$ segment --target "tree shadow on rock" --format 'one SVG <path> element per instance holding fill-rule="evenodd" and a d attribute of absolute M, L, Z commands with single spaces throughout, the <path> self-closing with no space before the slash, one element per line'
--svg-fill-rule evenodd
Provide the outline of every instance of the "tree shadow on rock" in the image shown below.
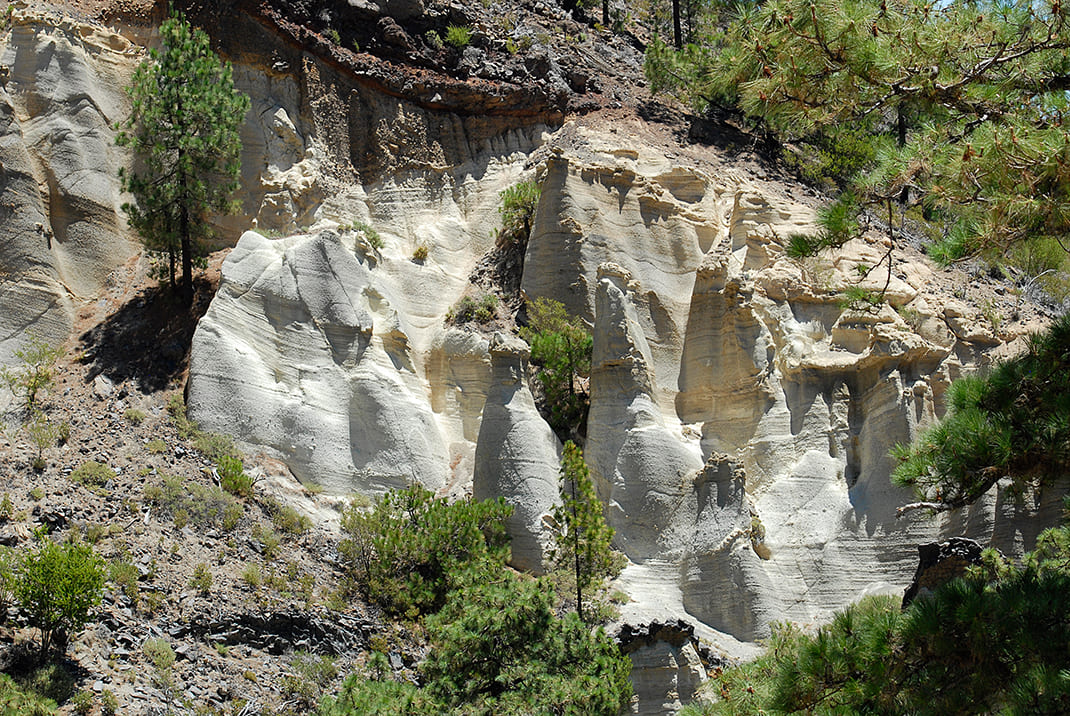
<path fill-rule="evenodd" d="M 166 285 L 146 288 L 95 327 L 84 333 L 80 338 L 90 369 L 86 377 L 87 383 L 102 374 L 115 383 L 134 380 L 142 392 L 153 392 L 167 389 L 187 368 L 192 338 L 197 323 L 207 310 L 215 288 L 206 278 L 198 277 L 194 282 L 195 297 L 192 307 L 186 307 L 178 294 Z"/>

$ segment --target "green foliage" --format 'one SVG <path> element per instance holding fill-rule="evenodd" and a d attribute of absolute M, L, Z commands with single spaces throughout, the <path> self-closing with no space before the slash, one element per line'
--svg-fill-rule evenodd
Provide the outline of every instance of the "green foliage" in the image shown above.
<path fill-rule="evenodd" d="M 417 262 L 421 263 L 427 260 L 429 253 L 429 249 L 426 244 L 420 243 L 415 248 L 413 252 L 412 259 Z"/>
<path fill-rule="evenodd" d="M 513 509 L 501 499 L 478 502 L 468 499 L 450 503 L 420 486 L 415 486 L 386 494 L 369 513 L 352 505 L 343 512 L 342 529 L 346 537 L 338 547 L 348 575 L 367 597 L 392 613 L 412 618 L 437 611 L 444 604 L 449 593 L 487 572 L 501 568 L 509 554 L 508 539 L 503 522 Z"/>
<path fill-rule="evenodd" d="M 496 245 L 501 249 L 514 245 L 525 247 L 530 236 L 533 218 L 542 190 L 534 181 L 526 181 L 511 186 L 499 193 L 500 202 L 499 211 L 502 221 L 502 226 L 496 234 Z"/>
<path fill-rule="evenodd" d="M 913 487 L 921 498 L 950 508 L 972 503 L 1006 474 L 1021 480 L 1043 479 L 1063 473 L 1070 457 L 1070 315 L 1057 320 L 1047 331 L 1032 337 L 1024 354 L 997 364 L 986 376 L 970 376 L 954 382 L 948 392 L 948 413 L 942 421 L 925 432 L 912 446 L 897 446 L 892 453 L 900 462 L 892 476 L 897 484 Z"/>
<path fill-rule="evenodd" d="M 39 629 L 42 636 L 41 652 L 46 656 L 53 646 L 65 647 L 67 636 L 82 629 L 89 620 L 91 610 L 101 602 L 105 571 L 103 562 L 88 545 L 61 544 L 45 539 L 37 549 L 23 556 L 13 577 L 12 589 L 15 600 L 25 612 L 30 625 Z"/>
<path fill-rule="evenodd" d="M 374 249 L 378 251 L 383 249 L 386 244 L 376 229 L 369 224 L 360 220 L 356 220 L 349 224 L 343 224 L 339 226 L 339 231 L 344 233 L 352 231 L 356 231 L 362 233 Z"/>
<path fill-rule="evenodd" d="M 531 362 L 536 368 L 536 376 L 543 393 L 550 426 L 561 439 L 567 439 L 575 429 L 582 432 L 589 406 L 589 394 L 582 379 L 589 377 L 593 341 L 591 333 L 578 317 L 570 317 L 561 303 L 552 299 L 541 297 L 528 304 L 528 326 L 521 328 L 520 335 L 531 345 Z"/>
<path fill-rule="evenodd" d="M 723 33 L 706 37 L 699 47 L 675 51 L 655 41 L 648 52 L 647 69 L 653 88 L 677 92 L 701 109 L 711 104 L 733 105 L 782 140 L 816 161 L 813 178 L 829 178 L 834 184 L 854 187 L 863 206 L 888 200 L 924 203 L 928 215 L 940 214 L 947 222 L 947 243 L 932 253 L 942 260 L 1065 235 L 1070 226 L 1070 127 L 1063 118 L 1070 103 L 1070 13 L 1058 0 L 1029 3 L 933 3 L 923 0 L 889 3 L 878 0 L 779 0 L 740 7 Z"/>
<path fill-rule="evenodd" d="M 562 504 L 554 509 L 553 516 L 559 530 L 551 557 L 556 568 L 570 573 L 574 581 L 577 614 L 584 619 L 584 599 L 590 600 L 592 593 L 602 588 L 606 579 L 617 576 L 623 567 L 623 556 L 611 548 L 614 529 L 607 524 L 581 449 L 570 440 L 563 447 L 561 462 L 561 488 Z"/>
<path fill-rule="evenodd" d="M 148 415 L 143 411 L 131 407 L 124 412 L 124 419 L 131 425 L 135 427 L 139 426 L 144 422 Z"/>
<path fill-rule="evenodd" d="M 445 39 L 445 43 L 459 49 L 467 47 L 471 40 L 471 29 L 463 26 L 448 25 Z"/>
<path fill-rule="evenodd" d="M 61 425 L 50 421 L 45 414 L 39 411 L 35 411 L 31 419 L 24 425 L 24 429 L 36 449 L 36 455 L 32 463 L 34 470 L 41 471 L 47 466 L 44 457 L 44 451 L 56 443 L 61 433 Z"/>
<path fill-rule="evenodd" d="M 192 264 L 203 240 L 209 236 L 208 212 L 231 211 L 236 208 L 229 198 L 240 182 L 240 129 L 250 105 L 249 97 L 235 90 L 231 69 L 212 52 L 207 34 L 190 26 L 180 14 L 167 19 L 160 27 L 161 50 L 150 50 L 151 59 L 137 67 L 129 91 L 134 111 L 115 140 L 119 145 L 131 147 L 141 162 L 142 171 L 131 173 L 120 171 L 124 191 L 129 191 L 137 202 L 124 205 L 131 227 L 140 233 L 148 249 L 168 252 L 170 256 L 170 278 L 174 286 L 176 253 L 181 253 L 183 268 L 183 291 L 186 302 L 192 302 Z"/>
<path fill-rule="evenodd" d="M 469 296 L 463 296 L 448 312 L 446 318 L 447 322 L 459 325 L 470 322 L 475 322 L 483 324 L 489 323 L 496 318 L 499 304 L 498 297 L 492 293 L 485 293 L 476 298 Z"/>
<path fill-rule="evenodd" d="M 123 560 L 119 560 L 111 563 L 109 570 L 109 578 L 123 593 L 126 597 L 136 604 L 139 596 L 139 591 L 138 582 L 140 574 L 136 566 L 130 562 Z"/>
<path fill-rule="evenodd" d="M 291 673 L 282 678 L 282 691 L 288 701 L 294 701 L 300 713 L 310 713 L 318 700 L 338 674 L 338 670 L 332 658 L 325 655 L 318 656 L 305 652 L 296 652 L 290 663 Z"/>
<path fill-rule="evenodd" d="M 775 628 L 764 655 L 754 662 L 724 672 L 716 685 L 720 702 L 692 708 L 690 714 L 814 713 L 819 714 L 865 713 L 882 714 L 925 713 L 1065 713 L 1070 706 L 1070 591 L 1070 529 L 1062 527 L 1044 532 L 1036 550 L 1016 567 L 987 553 L 984 567 L 916 599 L 903 611 L 898 600 L 887 597 L 868 598 L 837 614 L 833 621 L 812 635 L 783 624 Z"/>
<path fill-rule="evenodd" d="M 34 414 L 37 410 L 39 393 L 48 390 L 53 380 L 55 363 L 63 353 L 62 348 L 51 346 L 37 338 L 31 338 L 27 345 L 15 351 L 14 355 L 18 360 L 17 366 L 13 368 L 5 366 L 0 367 L 0 379 L 21 402 L 27 414 Z"/>
<path fill-rule="evenodd" d="M 439 714 L 472 715 L 569 714 L 577 716 L 614 715 L 620 713 L 630 698 L 630 661 L 601 629 L 593 631 L 572 613 L 561 620 L 554 615 L 552 590 L 540 581 L 525 580 L 501 571 L 498 577 L 452 593 L 441 612 L 426 621 L 432 650 L 420 667 L 425 685 L 419 688 L 385 679 L 386 664 L 373 665 L 372 679 L 349 678 L 337 700 L 327 700 L 319 712 L 322 716 L 340 716 L 352 714 Z"/>
<path fill-rule="evenodd" d="M 195 566 L 189 585 L 192 588 L 197 590 L 202 596 L 206 597 L 210 594 L 213 578 L 211 571 L 206 563 L 200 563 Z"/>
<path fill-rule="evenodd" d="M 31 690 L 25 689 L 15 682 L 13 678 L 7 674 L 0 673 L 0 716 L 52 716 L 57 713 L 57 705 L 54 700 L 40 695 Z"/>
<path fill-rule="evenodd" d="M 428 30 L 424 36 L 426 41 L 431 48 L 437 51 L 443 49 L 444 45 L 441 37 L 437 31 L 433 30 Z"/>
<path fill-rule="evenodd" d="M 90 487 L 99 487 L 104 485 L 110 480 L 115 479 L 115 472 L 109 467 L 95 461 L 91 460 L 85 462 L 76 469 L 70 473 L 69 477 L 71 481 Z"/>
<path fill-rule="evenodd" d="M 227 492 L 234 495 L 244 497 L 251 497 L 253 493 L 254 480 L 244 472 L 244 467 L 241 459 L 228 455 L 222 455 L 217 461 L 217 470 L 219 475 L 221 487 Z"/>
<path fill-rule="evenodd" d="M 427 691 L 437 703 L 465 713 L 500 714 L 546 713 L 588 715 L 620 713 L 632 694 L 629 679 L 630 662 L 600 628 L 593 633 L 575 614 L 560 620 L 554 616 L 552 590 L 540 582 L 505 576 L 498 581 L 480 584 L 452 595 L 444 610 L 427 621 L 432 650 L 420 669 L 428 679 Z"/>
<path fill-rule="evenodd" d="M 180 476 L 162 475 L 160 481 L 146 485 L 144 489 L 145 498 L 162 512 L 173 517 L 180 528 L 188 521 L 199 528 L 219 525 L 223 520 L 229 505 L 233 504 L 234 499 L 217 487 L 207 487 L 194 482 L 185 482 Z M 177 523 L 182 518 L 183 525 Z"/>

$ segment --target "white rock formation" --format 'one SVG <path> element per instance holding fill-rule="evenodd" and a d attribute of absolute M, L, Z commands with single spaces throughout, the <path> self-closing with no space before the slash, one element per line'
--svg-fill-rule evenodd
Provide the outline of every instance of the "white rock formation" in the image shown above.
<path fill-rule="evenodd" d="M 6 234 L 0 245 L 0 362 L 7 361 L 29 334 L 52 343 L 64 340 L 72 327 L 77 301 L 96 298 L 111 271 L 136 251 L 119 212 L 121 201 L 117 170 L 126 160 L 114 146 L 113 124 L 125 118 L 129 105 L 122 88 L 127 85 L 137 51 L 121 37 L 71 22 L 55 23 L 24 11 L 13 15 L 13 25 L 0 46 L 0 62 L 5 76 L 0 84 L 0 215 Z"/>
<path fill-rule="evenodd" d="M 484 404 L 475 455 L 472 495 L 479 500 L 503 497 L 515 508 L 507 523 L 512 549 L 511 564 L 520 569 L 542 574 L 547 550 L 551 547 L 552 535 L 544 520 L 560 502 L 558 467 L 560 448 L 556 437 L 539 414 L 527 383 L 527 360 L 530 352 L 526 343 L 518 338 L 498 334 L 494 336 L 489 347 L 493 370 L 493 384 Z"/>

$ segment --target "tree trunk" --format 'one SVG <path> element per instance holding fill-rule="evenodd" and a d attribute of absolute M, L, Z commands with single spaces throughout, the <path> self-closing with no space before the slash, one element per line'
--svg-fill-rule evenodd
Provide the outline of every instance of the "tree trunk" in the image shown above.
<path fill-rule="evenodd" d="M 602 0 L 602 22 L 603 26 L 608 28 L 610 23 L 609 18 L 609 4 L 608 0 Z"/>
<path fill-rule="evenodd" d="M 577 614 L 581 620 L 583 620 L 582 603 L 581 568 L 579 549 L 579 532 L 576 524 L 578 521 L 575 516 L 576 504 L 576 481 L 574 477 L 571 480 L 573 522 L 572 527 L 572 535 L 574 543 L 574 554 L 577 606 Z"/>
<path fill-rule="evenodd" d="M 190 234 L 190 223 L 188 210 L 187 206 L 182 206 L 180 226 L 182 255 L 183 273 L 182 298 L 186 306 L 191 306 L 193 302 L 192 259 L 192 244 Z"/>
<path fill-rule="evenodd" d="M 169 264 L 169 276 L 171 289 L 172 291 L 177 290 L 178 287 L 176 281 L 176 259 L 174 247 L 172 246 L 168 248 Z"/>
<path fill-rule="evenodd" d="M 680 8 L 680 0 L 673 0 L 672 3 L 674 40 L 674 46 L 678 49 L 682 49 L 681 15 Z"/>

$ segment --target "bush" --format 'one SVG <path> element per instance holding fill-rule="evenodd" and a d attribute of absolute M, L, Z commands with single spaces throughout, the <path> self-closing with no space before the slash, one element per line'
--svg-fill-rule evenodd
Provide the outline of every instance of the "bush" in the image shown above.
<path fill-rule="evenodd" d="M 213 580 L 211 571 L 206 563 L 198 563 L 195 568 L 189 586 L 197 591 L 203 596 L 207 597 L 210 592 Z"/>
<path fill-rule="evenodd" d="M 31 690 L 22 689 L 8 674 L 0 673 L 0 713 L 4 716 L 52 716 L 57 713 L 57 703 L 52 699 L 41 696 Z"/>
<path fill-rule="evenodd" d="M 29 624 L 39 629 L 42 637 L 41 652 L 46 656 L 54 645 L 65 650 L 68 634 L 81 630 L 89 620 L 91 610 L 101 602 L 105 573 L 104 561 L 87 545 L 59 544 L 46 539 L 37 550 L 25 555 L 21 561 L 14 576 L 13 588 L 14 598 L 27 615 Z"/>
<path fill-rule="evenodd" d="M 552 590 L 540 581 L 522 580 L 503 571 L 492 580 L 452 592 L 442 611 L 427 620 L 431 649 L 420 669 L 425 681 L 422 689 L 384 679 L 387 668 L 381 659 L 372 661 L 372 679 L 350 678 L 336 701 L 327 700 L 320 712 L 323 716 L 359 714 L 573 714 L 577 716 L 619 715 L 631 696 L 630 661 L 601 629 L 592 631 L 573 614 L 559 620 L 554 614 Z"/>
<path fill-rule="evenodd" d="M 447 322 L 459 325 L 470 322 L 477 322 L 483 324 L 489 323 L 496 318 L 499 301 L 496 295 L 492 293 L 486 293 L 477 298 L 469 296 L 463 296 L 454 307 L 449 310 L 446 317 Z"/>
<path fill-rule="evenodd" d="M 378 603 L 390 612 L 412 618 L 437 611 L 444 603 L 449 593 L 479 575 L 501 567 L 509 555 L 508 539 L 503 522 L 513 510 L 501 499 L 478 502 L 467 499 L 452 504 L 417 485 L 385 495 L 369 513 L 352 505 L 343 512 L 342 527 L 346 537 L 338 547 L 349 576 L 371 601 Z"/>
<path fill-rule="evenodd" d="M 464 26 L 459 26 L 451 25 L 447 27 L 447 33 L 444 42 L 458 49 L 462 49 L 468 46 L 471 40 L 471 29 Z"/>
<path fill-rule="evenodd" d="M 254 480 L 245 473 L 242 461 L 235 457 L 224 455 L 217 460 L 217 471 L 219 475 L 221 487 L 227 492 L 242 497 L 250 497 L 253 492 Z"/>
<path fill-rule="evenodd" d="M 895 483 L 914 488 L 919 497 L 949 508 L 972 503 L 1006 474 L 1021 482 L 1061 476 L 1070 462 L 1070 315 L 1058 319 L 1046 332 L 1033 336 L 1024 354 L 997 364 L 987 376 L 968 376 L 953 383 L 948 392 L 948 412 L 944 419 L 921 435 L 913 446 L 897 446 L 892 453 L 900 462 L 893 473 Z"/>
<path fill-rule="evenodd" d="M 179 476 L 162 475 L 159 483 L 145 485 L 144 492 L 146 500 L 155 505 L 163 514 L 169 514 L 180 528 L 188 522 L 199 528 L 220 525 L 226 517 L 229 506 L 234 503 L 234 498 L 224 492 L 218 487 L 208 487 L 195 483 L 187 483 Z"/>
<path fill-rule="evenodd" d="M 519 333 L 531 345 L 531 364 L 535 366 L 537 380 L 542 389 L 544 400 L 541 407 L 545 410 L 548 422 L 560 439 L 567 440 L 574 431 L 582 432 L 589 406 L 589 396 L 580 379 L 589 376 L 593 342 L 592 335 L 580 319 L 568 315 L 563 304 L 555 300 L 541 297 L 528 304 L 529 325 L 522 328 Z"/>
<path fill-rule="evenodd" d="M 91 460 L 84 463 L 72 472 L 69 477 L 74 482 L 90 487 L 97 487 L 105 485 L 108 481 L 115 478 L 115 473 L 110 467 Z"/>
<path fill-rule="evenodd" d="M 496 235 L 496 244 L 500 250 L 516 244 L 524 248 L 530 236 L 532 221 L 541 193 L 540 187 L 532 181 L 518 183 L 499 193 L 500 202 L 499 211 L 503 225 Z"/>
<path fill-rule="evenodd" d="M 124 419 L 131 425 L 136 427 L 142 424 L 147 417 L 147 414 L 143 411 L 131 407 L 124 412 Z"/>
<path fill-rule="evenodd" d="M 63 352 L 61 348 L 54 348 L 34 337 L 27 345 L 15 351 L 15 357 L 19 360 L 16 368 L 0 367 L 0 379 L 21 401 L 27 413 L 31 414 L 36 410 L 39 392 L 50 388 L 53 378 L 54 365 Z"/>

